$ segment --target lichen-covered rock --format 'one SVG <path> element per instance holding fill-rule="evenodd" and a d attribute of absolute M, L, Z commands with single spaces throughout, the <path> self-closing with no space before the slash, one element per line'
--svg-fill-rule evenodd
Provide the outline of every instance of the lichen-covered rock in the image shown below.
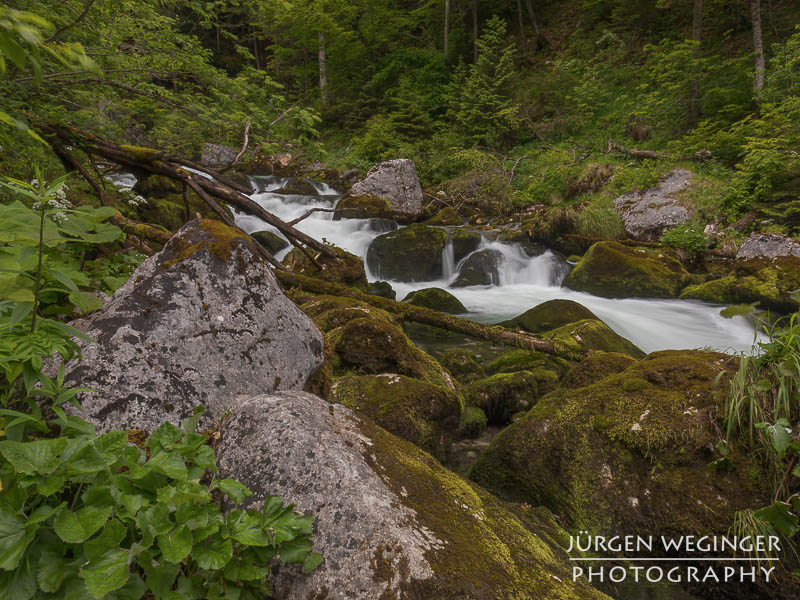
<path fill-rule="evenodd" d="M 460 398 L 451 390 L 396 374 L 371 375 L 343 377 L 334 381 L 331 390 L 331 400 L 367 415 L 388 431 L 422 448 L 440 460 L 447 459 L 452 441 L 458 430 L 462 411 Z"/>
<path fill-rule="evenodd" d="M 458 276 L 452 284 L 452 287 L 462 287 L 482 285 L 500 285 L 500 279 L 499 270 L 504 258 L 500 251 L 493 249 L 486 249 L 472 253 L 464 262 L 460 267 Z"/>
<path fill-rule="evenodd" d="M 390 219 L 392 216 L 392 210 L 389 201 L 384 198 L 380 198 L 370 195 L 353 196 L 345 195 L 337 203 L 333 218 L 335 220 L 339 220 L 343 218 L 360 219 L 373 218 Z"/>
<path fill-rule="evenodd" d="M 439 226 L 455 226 L 462 225 L 464 221 L 458 214 L 456 210 L 451 207 L 446 207 L 424 222 L 426 225 Z"/>
<path fill-rule="evenodd" d="M 724 354 L 696 351 L 667 351 L 654 353 L 621 371 L 579 389 L 563 387 L 539 400 L 526 416 L 500 433 L 470 470 L 472 479 L 507 496 L 548 507 L 566 520 L 572 530 L 584 529 L 593 533 L 624 530 L 628 535 L 696 535 L 726 532 L 737 510 L 764 505 L 762 474 L 748 454 L 733 452 L 734 471 L 729 473 L 709 468 L 718 436 L 713 420 L 717 404 L 718 374 L 736 370 L 736 359 Z"/>
<path fill-rule="evenodd" d="M 574 301 L 565 299 L 557 299 L 544 302 L 501 324 L 508 328 L 518 328 L 533 333 L 540 333 L 554 329 L 570 323 L 587 319 L 599 319 L 589 309 Z"/>
<path fill-rule="evenodd" d="M 553 340 L 564 350 L 575 353 L 580 353 L 593 350 L 626 354 L 635 358 L 643 357 L 645 353 L 632 343 L 612 330 L 602 321 L 594 319 L 588 319 L 568 324 L 542 335 Z"/>
<path fill-rule="evenodd" d="M 369 287 L 369 294 L 377 296 L 387 298 L 394 300 L 396 299 L 396 292 L 388 282 L 384 281 L 376 281 L 374 282 L 370 282 Z"/>
<path fill-rule="evenodd" d="M 461 302 L 452 294 L 443 289 L 434 287 L 413 291 L 406 296 L 402 301 L 417 306 L 419 306 L 445 313 L 454 314 L 460 314 L 468 312 Z"/>
<path fill-rule="evenodd" d="M 441 357 L 440 362 L 460 384 L 466 384 L 477 379 L 483 378 L 485 375 L 483 367 L 477 362 L 476 357 L 472 352 L 462 348 L 453 348 Z"/>
<path fill-rule="evenodd" d="M 372 273 L 381 278 L 403 281 L 430 281 L 442 278 L 442 254 L 449 238 L 444 229 L 419 225 L 412 225 L 407 227 L 378 236 L 370 244 L 367 255 L 367 264 Z"/>
<path fill-rule="evenodd" d="M 321 253 L 314 253 L 314 257 L 322 269 L 312 262 L 299 248 L 295 248 L 283 258 L 283 263 L 293 272 L 344 285 L 366 292 L 369 290 L 369 284 L 362 259 L 337 247 L 328 246 L 337 256 L 331 257 Z"/>
<path fill-rule="evenodd" d="M 800 243 L 789 238 L 773 234 L 768 234 L 752 233 L 739 249 L 736 255 L 737 259 L 744 260 L 758 258 L 772 258 L 793 256 L 800 259 Z"/>
<path fill-rule="evenodd" d="M 449 238 L 453 248 L 454 260 L 456 264 L 473 252 L 480 246 L 481 240 L 481 235 L 477 231 L 461 228 L 451 230 Z"/>
<path fill-rule="evenodd" d="M 267 263 L 260 257 L 248 235 L 215 221 L 193 220 L 172 237 L 161 252 L 145 261 L 102 310 L 75 324 L 96 342 L 81 342 L 83 361 L 67 370 L 66 383 L 99 390 L 82 398 L 82 415 L 102 430 L 136 428 L 151 431 L 166 420 L 177 424 L 198 405 L 206 405 L 212 417 L 219 414 L 234 397 L 267 391 L 302 389 L 323 363 L 323 337 L 312 321 L 283 294 Z"/>
<path fill-rule="evenodd" d="M 214 143 L 206 143 L 203 148 L 201 158 L 201 163 L 207 167 L 216 168 L 226 167 L 233 163 L 237 155 L 239 150 L 233 147 Z"/>
<path fill-rule="evenodd" d="M 218 450 L 220 474 L 240 480 L 255 492 L 248 505 L 259 506 L 269 494 L 278 496 L 315 516 L 315 548 L 326 560 L 315 572 L 306 576 L 298 566 L 281 566 L 273 580 L 277 597 L 287 600 L 375 600 L 379 598 L 415 600 L 599 600 L 607 597 L 588 586 L 573 582 L 567 556 L 555 540 L 566 543 L 566 535 L 546 511 L 532 510 L 523 513 L 449 471 L 424 451 L 398 438 L 342 406 L 330 404 L 309 394 L 286 393 L 251 398 L 241 404 L 226 424 Z"/>
<path fill-rule="evenodd" d="M 688 286 L 680 294 L 681 299 L 696 299 L 714 303 L 729 304 L 759 303 L 759 307 L 787 314 L 798 310 L 800 303 L 793 293 L 800 288 L 800 258 L 792 256 L 772 258 L 758 258 L 736 261 L 734 268 L 725 276 L 702 283 Z"/>
<path fill-rule="evenodd" d="M 683 169 L 676 169 L 670 173 L 655 187 L 650 189 L 643 193 L 637 191 L 618 197 L 615 201 L 615 207 L 622 220 L 627 234 L 633 239 L 651 241 L 657 241 L 664 231 L 675 226 L 686 222 L 689 217 L 689 211 L 676 201 L 675 195 L 686 188 L 693 175 L 690 171 Z"/>
<path fill-rule="evenodd" d="M 673 258 L 656 251 L 631 248 L 615 242 L 599 242 L 594 244 L 564 280 L 563 285 L 568 288 L 608 298 L 638 297 L 649 298 L 675 298 L 688 281 L 690 276 L 681 263 Z"/>
<path fill-rule="evenodd" d="M 271 231 L 258 231 L 251 234 L 251 236 L 269 252 L 273 255 L 288 247 L 289 243 L 282 237 Z"/>
<path fill-rule="evenodd" d="M 420 215 L 422 208 L 423 194 L 414 164 L 410 159 L 396 159 L 377 164 L 370 169 L 365 178 L 352 186 L 346 195 L 355 197 L 366 195 L 370 195 L 388 200 L 393 212 L 413 216 Z"/>
<path fill-rule="evenodd" d="M 539 388 L 541 383 L 543 390 L 553 390 L 559 378 L 551 372 L 543 371 L 536 372 L 518 371 L 517 372 L 497 374 L 487 378 L 476 380 L 461 389 L 467 406 L 473 406 L 481 408 L 484 412 L 490 424 L 504 425 L 510 423 L 513 415 L 529 409 L 540 396 Z"/>
<path fill-rule="evenodd" d="M 452 380 L 444 368 L 432 357 L 415 346 L 400 328 L 381 319 L 365 317 L 351 320 L 328 334 L 328 339 L 334 354 L 334 374 L 338 376 L 354 371 L 360 374 L 396 373 L 419 379 L 438 386 L 453 389 Z"/>

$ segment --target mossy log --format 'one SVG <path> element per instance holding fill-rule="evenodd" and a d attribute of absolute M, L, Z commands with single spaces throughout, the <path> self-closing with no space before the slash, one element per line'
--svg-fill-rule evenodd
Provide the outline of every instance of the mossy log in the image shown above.
<path fill-rule="evenodd" d="M 510 331 L 500 326 L 482 324 L 469 320 L 386 298 L 371 295 L 334 283 L 286 271 L 273 271 L 277 278 L 284 286 L 298 288 L 308 293 L 350 297 L 386 311 L 397 316 L 403 321 L 411 321 L 502 344 L 575 358 L 575 353 L 561 347 L 552 341 L 526 333 Z"/>

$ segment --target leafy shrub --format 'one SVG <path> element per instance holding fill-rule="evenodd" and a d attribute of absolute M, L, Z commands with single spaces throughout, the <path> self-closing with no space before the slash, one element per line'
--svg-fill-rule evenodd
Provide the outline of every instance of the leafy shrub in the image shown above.
<path fill-rule="evenodd" d="M 698 224 L 681 224 L 665 232 L 660 239 L 661 243 L 668 247 L 677 248 L 684 250 L 691 256 L 696 256 L 707 249 L 709 242 L 709 238 L 704 232 L 704 228 Z"/>

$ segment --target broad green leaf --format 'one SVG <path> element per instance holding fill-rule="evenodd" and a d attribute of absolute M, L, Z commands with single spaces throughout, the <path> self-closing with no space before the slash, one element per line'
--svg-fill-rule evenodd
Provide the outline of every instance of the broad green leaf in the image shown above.
<path fill-rule="evenodd" d="M 76 511 L 64 510 L 55 518 L 54 529 L 57 535 L 64 541 L 68 543 L 77 543 L 84 542 L 101 528 L 105 524 L 112 512 L 112 506 L 103 507 L 87 506 Z"/>
<path fill-rule="evenodd" d="M 154 450 L 161 449 L 169 450 L 175 444 L 180 440 L 183 435 L 181 430 L 170 423 L 164 423 L 155 430 L 147 439 L 146 446 Z"/>
<path fill-rule="evenodd" d="M 271 537 L 263 527 L 261 517 L 255 510 L 242 515 L 242 518 L 237 520 L 238 522 L 232 525 L 232 538 L 246 546 L 267 546 L 271 544 Z"/>
<path fill-rule="evenodd" d="M 140 576 L 134 573 L 129 578 L 126 584 L 122 587 L 106 595 L 104 600 L 139 600 L 144 597 L 147 590 L 147 586 Z"/>
<path fill-rule="evenodd" d="M 798 526 L 798 517 L 791 512 L 791 505 L 784 502 L 778 501 L 769 506 L 757 510 L 753 513 L 755 517 L 772 525 L 777 532 L 789 538 L 795 535 L 800 529 Z"/>
<path fill-rule="evenodd" d="M 199 421 L 206 409 L 202 406 L 198 406 L 193 409 L 193 415 L 182 420 L 181 423 L 181 428 L 185 435 L 196 433 Z"/>
<path fill-rule="evenodd" d="M 312 572 L 324 561 L 324 557 L 320 554 L 316 552 L 310 552 L 307 556 L 303 564 L 303 569 L 306 574 L 308 574 Z"/>
<path fill-rule="evenodd" d="M 139 562 L 145 572 L 147 587 L 154 593 L 156 600 L 167 597 L 174 585 L 182 565 L 175 564 L 159 563 L 154 564 L 152 554 L 147 553 L 142 555 Z"/>
<path fill-rule="evenodd" d="M 252 495 L 252 492 L 245 486 L 241 483 L 233 479 L 227 478 L 219 481 L 219 489 L 229 497 L 235 503 L 239 504 Z"/>
<path fill-rule="evenodd" d="M 27 566 L 23 566 L 13 571 L 0 571 L 0 600 L 29 600 L 36 592 L 37 586 L 35 577 Z"/>
<path fill-rule="evenodd" d="M 123 451 L 127 446 L 128 442 L 128 434 L 124 431 L 112 431 L 99 436 L 95 441 L 94 446 L 98 451 L 107 465 L 112 465 L 118 460 Z"/>
<path fill-rule="evenodd" d="M 186 479 L 187 471 L 185 463 L 182 457 L 176 452 L 161 450 L 154 453 L 148 462 L 148 466 L 155 471 L 173 479 L 180 480 Z"/>
<path fill-rule="evenodd" d="M 304 562 L 313 548 L 311 540 L 303 537 L 290 540 L 283 543 L 279 546 L 278 551 L 281 561 L 285 563 L 298 564 Z"/>
<path fill-rule="evenodd" d="M 163 555 L 166 560 L 172 563 L 179 563 L 191 552 L 193 540 L 191 531 L 186 525 L 183 525 L 168 533 L 157 536 L 157 544 Z"/>
<path fill-rule="evenodd" d="M 87 557 L 90 561 L 99 560 L 108 552 L 119 549 L 120 544 L 127 534 L 127 530 L 118 519 L 113 518 L 108 521 L 99 535 L 86 542 L 83 547 Z"/>
<path fill-rule="evenodd" d="M 35 537 L 35 528 L 27 528 L 24 520 L 15 514 L 6 505 L 0 505 L 0 570 L 13 570 L 17 568 L 27 547 Z"/>
<path fill-rule="evenodd" d="M 232 581 L 245 581 L 262 580 L 266 579 L 268 575 L 268 571 L 265 567 L 261 567 L 248 562 L 245 562 L 237 559 L 229 562 L 225 569 L 224 574 L 225 579 Z"/>
<path fill-rule="evenodd" d="M 124 586 L 128 580 L 130 573 L 127 562 L 128 556 L 128 550 L 117 549 L 108 551 L 94 560 L 90 559 L 88 564 L 80 569 L 87 588 L 94 598 L 98 599 L 102 598 L 107 594 Z"/>
<path fill-rule="evenodd" d="M 36 548 L 37 563 L 36 572 L 36 578 L 40 588 L 47 593 L 55 593 L 60 587 L 65 578 L 71 575 L 77 575 L 77 570 L 65 557 L 66 546 L 54 543 L 40 546 Z"/>
<path fill-rule="evenodd" d="M 0 452 L 6 460 L 12 464 L 17 471 L 30 475 L 37 474 L 46 475 L 52 473 L 61 463 L 60 454 L 67 448 L 68 441 L 65 437 L 30 442 L 0 441 Z"/>
<path fill-rule="evenodd" d="M 96 295 L 89 292 L 77 291 L 79 292 L 71 292 L 68 296 L 70 301 L 85 314 L 102 308 L 104 302 Z"/>
<path fill-rule="evenodd" d="M 201 569 L 223 569 L 233 555 L 232 544 L 229 539 L 225 540 L 217 536 L 213 536 L 202 542 L 195 544 L 192 550 L 192 557 L 197 561 L 198 565 Z"/>

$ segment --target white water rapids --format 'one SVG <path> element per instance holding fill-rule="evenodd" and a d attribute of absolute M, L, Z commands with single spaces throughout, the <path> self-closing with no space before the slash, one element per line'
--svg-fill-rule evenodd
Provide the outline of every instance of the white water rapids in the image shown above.
<path fill-rule="evenodd" d="M 559 298 L 574 300 L 587 307 L 615 331 L 647 352 L 666 349 L 711 348 L 728 352 L 750 350 L 754 340 L 754 327 L 743 317 L 726 319 L 719 315 L 720 306 L 695 301 L 643 299 L 605 299 L 559 286 L 570 269 L 565 261 L 549 251 L 538 257 L 529 258 L 520 246 L 490 241 L 484 238 L 479 249 L 494 248 L 505 256 L 500 269 L 500 285 L 457 288 L 449 287 L 458 273 L 450 244 L 443 255 L 443 277 L 440 281 L 410 282 L 390 281 L 400 301 L 411 291 L 431 287 L 445 288 L 459 299 L 470 312 L 465 317 L 483 322 L 497 322 L 516 316 L 542 302 Z M 296 228 L 319 240 L 324 240 L 365 259 L 371 240 L 395 226 L 383 220 L 359 219 L 333 220 L 331 213 L 317 212 L 299 223 Z M 339 199 L 337 192 L 324 184 L 315 184 L 320 195 L 314 197 L 271 194 L 288 180 L 275 177 L 253 177 L 253 182 L 258 192 L 252 195 L 253 200 L 286 222 L 295 219 L 314 207 L 332 208 Z M 256 217 L 235 213 L 236 224 L 248 233 L 263 230 L 278 232 Z M 378 278 L 367 268 L 367 275 L 371 282 Z"/>

